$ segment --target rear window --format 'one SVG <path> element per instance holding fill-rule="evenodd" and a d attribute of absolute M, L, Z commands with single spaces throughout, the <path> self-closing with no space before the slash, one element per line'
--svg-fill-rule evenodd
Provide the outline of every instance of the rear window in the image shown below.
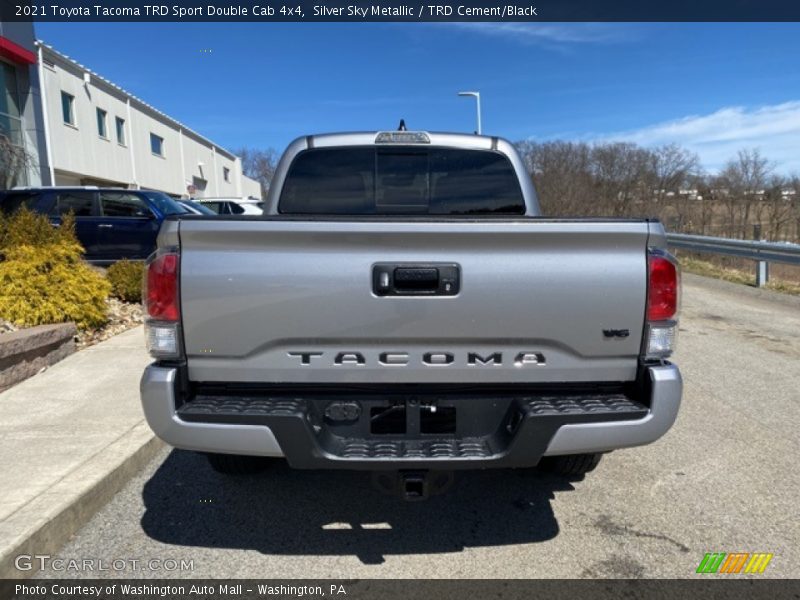
<path fill-rule="evenodd" d="M 370 147 L 324 148 L 306 150 L 297 156 L 290 167 L 279 201 L 279 212 L 285 214 L 467 215 L 484 214 L 511 215 L 525 214 L 525 204 L 516 174 L 507 157 L 498 152 L 444 148 L 394 147 Z"/>
<path fill-rule="evenodd" d="M 210 210 L 216 214 L 223 214 L 222 208 L 222 204 L 219 202 L 202 202 L 202 205 Z"/>
<path fill-rule="evenodd" d="M 35 209 L 40 197 L 39 193 L 24 192 L 22 193 L 8 193 L 0 199 L 0 209 L 4 214 L 9 215 L 15 213 L 23 207 L 31 211 Z"/>
<path fill-rule="evenodd" d="M 56 215 L 64 215 L 71 212 L 77 217 L 86 217 L 93 216 L 94 212 L 94 192 L 72 191 L 64 191 L 55 194 L 55 202 L 51 210 L 51 214 Z"/>
<path fill-rule="evenodd" d="M 135 194 L 122 192 L 100 192 L 99 196 L 101 209 L 103 216 L 114 217 L 144 218 L 152 216 L 152 213 L 142 198 Z"/>
<path fill-rule="evenodd" d="M 215 215 L 216 213 L 208 207 L 200 203 L 192 201 L 185 200 L 180 202 L 192 208 L 205 215 Z"/>
<path fill-rule="evenodd" d="M 156 206 L 160 213 L 167 216 L 174 215 L 189 214 L 190 212 L 187 208 L 166 194 L 159 192 L 148 191 L 144 193 Z"/>

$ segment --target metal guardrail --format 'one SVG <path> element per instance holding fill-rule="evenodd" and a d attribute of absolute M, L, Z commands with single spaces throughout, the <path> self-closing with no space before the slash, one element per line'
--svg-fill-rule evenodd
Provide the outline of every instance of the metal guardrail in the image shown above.
<path fill-rule="evenodd" d="M 756 261 L 756 285 L 761 288 L 768 280 L 770 262 L 776 262 L 796 265 L 800 265 L 800 245 L 788 244 L 750 240 L 743 240 L 684 234 L 667 233 L 667 239 L 669 246 L 694 252 L 719 254 L 746 258 Z"/>

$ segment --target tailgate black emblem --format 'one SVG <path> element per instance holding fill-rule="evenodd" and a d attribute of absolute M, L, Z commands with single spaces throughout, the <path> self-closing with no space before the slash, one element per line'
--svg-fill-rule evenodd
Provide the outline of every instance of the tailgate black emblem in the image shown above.
<path fill-rule="evenodd" d="M 603 329 L 603 333 L 606 338 L 625 338 L 629 337 L 630 333 L 629 329 Z"/>

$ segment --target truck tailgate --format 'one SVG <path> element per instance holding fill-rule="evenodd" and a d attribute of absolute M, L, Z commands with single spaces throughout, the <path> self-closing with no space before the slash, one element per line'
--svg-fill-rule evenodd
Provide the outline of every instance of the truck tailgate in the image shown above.
<path fill-rule="evenodd" d="M 646 301 L 648 221 L 530 220 L 300 220 L 279 218 L 259 220 L 186 219 L 169 225 L 180 229 L 182 326 L 190 380 L 211 382 L 295 383 L 496 383 L 629 381 L 635 378 L 642 337 Z M 378 296 L 373 291 L 373 268 L 376 263 L 399 264 L 449 263 L 460 268 L 460 291 L 450 296 Z"/>

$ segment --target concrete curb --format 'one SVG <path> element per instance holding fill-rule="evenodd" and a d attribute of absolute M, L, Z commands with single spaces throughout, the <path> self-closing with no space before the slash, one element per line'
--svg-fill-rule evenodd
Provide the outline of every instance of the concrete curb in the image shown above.
<path fill-rule="evenodd" d="M 15 566 L 15 558 L 20 555 L 51 555 L 58 551 L 69 538 L 112 498 L 135 475 L 164 447 L 164 443 L 154 436 L 146 422 L 142 421 L 136 425 L 10 516 L 0 526 L 0 579 L 20 579 L 33 576 L 39 570 L 35 567 L 28 571 L 20 571 Z"/>

